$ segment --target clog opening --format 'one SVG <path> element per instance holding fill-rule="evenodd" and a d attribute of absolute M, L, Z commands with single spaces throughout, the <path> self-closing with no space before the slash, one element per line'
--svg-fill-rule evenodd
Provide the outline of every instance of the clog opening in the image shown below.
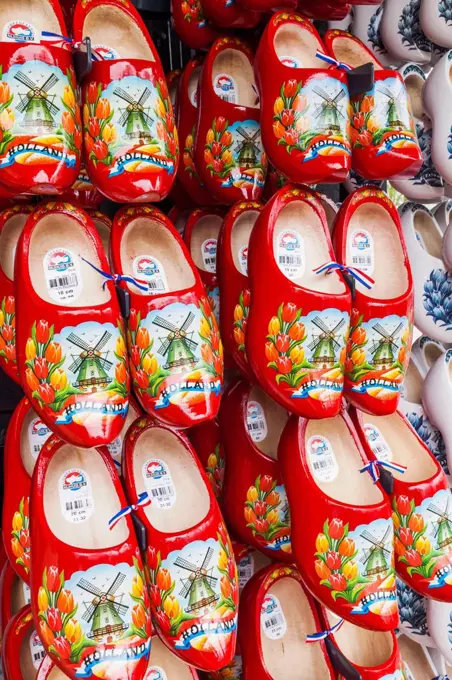
<path fill-rule="evenodd" d="M 325 234 L 320 217 L 307 202 L 295 200 L 281 208 L 276 220 L 273 235 L 273 252 L 276 263 L 282 273 L 295 284 L 313 290 L 331 294 L 342 294 L 346 292 L 346 285 L 336 272 L 329 275 L 317 275 L 314 270 L 332 259 L 329 235 Z"/>
<path fill-rule="evenodd" d="M 111 230 L 104 221 L 94 216 L 92 219 L 101 240 L 104 251 L 107 258 L 109 258 L 110 240 Z"/>
<path fill-rule="evenodd" d="M 152 652 L 149 660 L 148 671 L 149 675 L 145 675 L 151 679 L 155 677 L 157 679 L 166 677 L 170 680 L 193 680 L 193 676 L 189 667 L 167 648 L 161 641 L 157 635 L 152 638 Z M 154 668 L 156 669 L 155 675 L 149 672 Z M 157 672 L 161 669 L 164 673 L 163 676 Z"/>
<path fill-rule="evenodd" d="M 195 277 L 181 246 L 172 233 L 161 224 L 148 217 L 138 217 L 130 222 L 125 229 L 121 240 L 120 253 L 121 269 L 123 273 L 134 278 L 149 281 L 149 290 L 142 290 L 131 284 L 127 284 L 130 291 L 140 295 L 149 295 L 153 293 L 165 293 L 182 290 L 192 287 L 195 283 Z M 143 279 L 143 271 L 147 271 L 147 263 L 151 266 L 155 265 L 160 271 L 148 279 Z M 153 279 L 158 278 L 158 282 L 153 283 Z"/>
<path fill-rule="evenodd" d="M 364 426 L 371 425 L 378 438 L 378 445 L 380 449 L 378 456 L 385 460 L 400 464 L 407 468 L 404 473 L 395 470 L 391 470 L 395 479 L 408 483 L 418 483 L 431 478 L 438 470 L 435 460 L 429 451 L 410 428 L 401 414 L 396 411 L 393 415 L 379 416 L 362 413 Z"/>
<path fill-rule="evenodd" d="M 413 222 L 416 235 L 421 244 L 430 255 L 438 259 L 442 259 L 442 238 L 441 233 L 430 214 L 422 210 L 418 210 L 414 215 Z"/>
<path fill-rule="evenodd" d="M 193 106 L 197 107 L 197 92 L 199 79 L 201 72 L 201 66 L 196 66 L 193 70 L 189 78 L 188 87 L 188 95 L 191 102 Z"/>
<path fill-rule="evenodd" d="M 323 680 L 331 676 L 320 644 L 306 644 L 306 636 L 316 631 L 317 627 L 307 598 L 301 585 L 294 578 L 286 577 L 275 582 L 266 593 L 266 597 L 274 599 L 272 603 L 274 607 L 271 618 L 261 618 L 260 634 L 263 660 L 264 665 L 270 677 L 274 680 Z"/>
<path fill-rule="evenodd" d="M 339 61 L 345 63 L 354 68 L 361 66 L 368 63 L 373 63 L 375 70 L 380 70 L 383 68 L 379 64 L 365 48 L 360 42 L 349 37 L 342 37 L 340 36 L 335 38 L 332 44 L 332 48 L 335 58 Z"/>
<path fill-rule="evenodd" d="M 34 41 L 39 43 L 41 31 L 45 30 L 59 34 L 63 31 L 63 27 L 59 23 L 52 6 L 49 0 L 16 0 L 13 2 L 2 1 L 0 11 L 0 33 L 2 36 L 5 28 L 8 24 L 24 24 L 32 27 L 35 31 Z"/>
<path fill-rule="evenodd" d="M 14 281 L 14 260 L 18 241 L 29 215 L 27 214 L 17 214 L 10 218 L 5 224 L 0 234 L 0 266 L 7 278 Z"/>
<path fill-rule="evenodd" d="M 108 521 L 120 511 L 122 506 L 109 471 L 103 459 L 95 449 L 81 449 L 65 443 L 51 459 L 45 475 L 43 492 L 44 512 L 50 530 L 55 537 L 66 545 L 85 550 L 105 550 L 121 544 L 129 539 L 129 530 L 125 519 L 120 520 L 110 531 Z M 72 514 L 78 509 L 77 518 Z M 78 485 L 83 478 L 83 485 Z"/>
<path fill-rule="evenodd" d="M 167 508 L 155 501 L 143 509 L 151 525 L 158 531 L 164 533 L 179 533 L 190 529 L 206 518 L 210 507 L 210 500 L 208 490 L 197 465 L 189 451 L 174 433 L 165 429 L 156 427 L 146 430 L 140 434 L 136 442 L 133 457 L 133 472 L 137 495 L 146 491 L 153 496 L 147 471 L 150 464 L 157 459 L 157 464 L 161 464 L 165 470 Z"/>
<path fill-rule="evenodd" d="M 146 37 L 137 23 L 129 14 L 117 7 L 101 4 L 88 12 L 83 25 L 83 38 L 90 36 L 93 47 L 100 46 L 111 48 L 114 55 L 118 54 L 116 58 L 131 59 L 141 59 L 151 61 L 156 61 Z"/>
<path fill-rule="evenodd" d="M 11 592 L 11 609 L 10 611 L 12 617 L 17 613 L 26 605 L 30 603 L 30 587 L 15 574 L 12 585 Z"/>
<path fill-rule="evenodd" d="M 414 117 L 418 119 L 421 119 L 423 115 L 422 93 L 425 81 L 420 75 L 413 74 L 406 76 L 405 85 L 411 107 L 411 112 Z"/>
<path fill-rule="evenodd" d="M 28 475 L 32 477 L 37 458 L 39 454 L 41 444 L 35 445 L 37 444 L 32 445 L 32 437 L 31 432 L 33 427 L 33 423 L 38 417 L 35 411 L 30 407 L 23 420 L 20 435 L 20 456 L 25 469 Z M 42 444 L 46 441 L 46 437 L 42 436 Z M 36 445 L 39 448 L 35 448 Z"/>
<path fill-rule="evenodd" d="M 255 82 L 253 67 L 248 57 L 242 51 L 234 49 L 225 49 L 216 56 L 212 68 L 212 85 L 214 88 L 219 79 L 226 76 L 229 82 L 228 97 L 227 101 L 236 105 L 254 108 L 259 108 L 257 89 Z"/>
<path fill-rule="evenodd" d="M 330 233 L 332 233 L 334 227 L 334 223 L 338 212 L 337 206 L 326 196 L 319 195 L 319 199 L 325 211 L 326 216 Z"/>
<path fill-rule="evenodd" d="M 59 213 L 50 213 L 38 221 L 31 236 L 28 258 L 29 273 L 32 287 L 39 297 L 50 304 L 62 304 L 68 307 L 93 307 L 110 301 L 110 294 L 107 288 L 103 289 L 104 278 L 90 266 L 88 262 L 103 270 L 105 266 L 100 262 L 95 243 L 89 231 L 81 226 L 77 220 L 65 214 Z"/>
<path fill-rule="evenodd" d="M 374 299 L 390 299 L 399 297 L 407 291 L 408 285 L 408 274 L 404 260 L 404 255 L 399 232 L 391 216 L 386 208 L 376 203 L 372 202 L 362 204 L 354 211 L 347 228 L 346 244 L 346 265 L 363 269 L 375 282 L 369 291 L 362 283 L 356 282 L 357 289 L 365 295 Z"/>
<path fill-rule="evenodd" d="M 424 353 L 425 359 L 430 369 L 434 364 L 444 353 L 444 349 L 435 343 L 433 342 L 428 342 L 425 346 Z"/>
<path fill-rule="evenodd" d="M 39 641 L 36 645 L 32 644 L 32 639 L 36 634 L 33 626 L 30 626 L 23 638 L 20 649 L 20 671 L 22 678 L 29 680 L 35 680 L 38 670 L 40 664 L 45 655 L 44 649 Z M 11 665 L 14 661 L 10 661 Z"/>
<path fill-rule="evenodd" d="M 372 483 L 371 475 L 359 473 L 365 462 L 344 419 L 340 415 L 333 418 L 318 420 L 309 419 L 305 434 L 305 448 L 308 464 L 314 483 L 328 497 L 340 502 L 355 506 L 363 506 L 376 504 L 382 501 L 384 497 L 378 486 Z M 322 461 L 318 461 L 318 444 L 319 438 L 322 443 Z"/>
<path fill-rule="evenodd" d="M 273 459 L 277 460 L 277 452 L 280 438 L 287 421 L 288 417 L 287 411 L 280 406 L 275 402 L 259 387 L 253 386 L 248 398 L 246 409 L 246 413 L 248 433 L 257 448 L 263 453 Z"/>
<path fill-rule="evenodd" d="M 216 273 L 216 257 L 218 236 L 224 217 L 213 214 L 202 216 L 195 224 L 191 235 L 190 244 L 190 253 L 197 268 L 210 273 Z"/>
<path fill-rule="evenodd" d="M 407 677 L 412 677 L 418 680 L 430 680 L 437 675 L 434 667 L 430 664 L 423 647 L 405 635 L 401 635 L 398 639 L 398 643 L 403 661 L 410 671 L 407 675 Z"/>
<path fill-rule="evenodd" d="M 231 248 L 234 265 L 240 273 L 247 275 L 247 263 L 249 240 L 255 223 L 260 213 L 254 210 L 248 210 L 240 215 L 234 222 L 231 232 Z"/>
<path fill-rule="evenodd" d="M 327 63 L 315 56 L 318 49 L 323 52 L 324 48 L 316 36 L 309 31 L 306 27 L 296 25 L 291 23 L 287 23 L 278 28 L 274 37 L 274 49 L 279 60 L 286 65 L 292 65 L 298 68 L 314 68 L 323 69 L 327 68 Z"/>
<path fill-rule="evenodd" d="M 392 655 L 393 651 L 394 638 L 391 632 L 378 632 L 365 629 L 345 621 L 338 631 L 334 633 L 336 645 L 348 660 L 353 664 L 370 669 L 386 663 Z M 329 611 L 327 615 L 330 627 L 335 625 L 339 619 Z"/>
<path fill-rule="evenodd" d="M 421 404 L 421 398 L 423 387 L 423 378 L 419 370 L 414 362 L 410 360 L 406 371 L 404 383 L 404 399 L 411 403 Z"/>

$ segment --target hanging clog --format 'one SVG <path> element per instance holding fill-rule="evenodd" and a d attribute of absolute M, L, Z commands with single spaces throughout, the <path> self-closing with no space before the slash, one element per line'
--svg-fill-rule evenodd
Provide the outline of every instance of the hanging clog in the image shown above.
<path fill-rule="evenodd" d="M 34 206 L 26 204 L 17 204 L 0 212 L 0 329 L 0 366 L 7 375 L 16 382 L 21 384 L 17 367 L 16 348 L 16 303 L 14 291 L 14 260 L 18 241 L 22 230 Z"/>
<path fill-rule="evenodd" d="M 358 4 L 353 6 L 353 20 L 350 28 L 337 26 L 337 27 L 328 26 L 328 28 L 337 28 L 351 33 L 359 39 L 371 51 L 381 64 L 387 67 L 396 62 L 388 51 L 382 40 L 380 27 L 385 5 L 381 1 L 379 4 L 367 5 Z"/>
<path fill-rule="evenodd" d="M 216 319 L 199 273 L 176 229 L 160 211 L 150 206 L 123 207 L 115 216 L 112 231 L 112 256 L 115 273 L 127 277 L 118 284 L 130 294 L 130 313 L 128 321 L 128 349 L 135 393 L 144 410 L 159 420 L 180 427 L 190 427 L 215 417 L 219 407 L 223 381 L 223 351 Z"/>
<path fill-rule="evenodd" d="M 4 674 L 8 680 L 36 680 L 39 667 L 46 654 L 42 643 L 35 629 L 30 606 L 28 605 L 22 608 L 9 622 L 4 633 L 2 641 L 2 661 Z"/>
<path fill-rule="evenodd" d="M 17 316 L 17 361 L 23 388 L 34 409 L 51 430 L 74 445 L 86 447 L 111 443 L 121 432 L 128 407 L 129 378 L 125 344 L 125 333 L 115 289 L 100 239 L 90 218 L 82 209 L 63 203 L 48 203 L 39 205 L 29 217 L 18 243 L 15 274 L 17 300 L 26 300 L 26 305 L 19 305 Z"/>
<path fill-rule="evenodd" d="M 230 663 L 234 654 L 237 622 L 238 590 L 237 569 L 231 543 L 212 489 L 203 469 L 186 437 L 169 427 L 155 424 L 148 418 L 142 418 L 134 424 L 126 436 L 124 474 L 129 501 L 135 505 L 146 493 L 151 503 L 136 509 L 137 517 L 145 527 L 147 542 L 147 563 L 154 623 L 161 637 L 170 650 L 185 662 L 205 671 L 218 670 Z"/>
<path fill-rule="evenodd" d="M 451 13 L 449 4 L 440 0 L 421 0 L 420 5 L 419 17 L 420 29 L 424 32 L 425 36 L 431 40 L 435 45 L 445 48 L 452 48 L 452 37 L 450 28 L 451 17 Z"/>
<path fill-rule="evenodd" d="M 0 635 L 3 637 L 5 629 L 10 619 L 14 616 L 25 606 L 30 604 L 30 588 L 17 574 L 8 560 L 2 570 L 0 578 L 1 607 Z"/>
<path fill-rule="evenodd" d="M 254 76 L 254 57 L 249 47 L 238 38 L 224 37 L 216 40 L 204 61 L 198 84 L 198 117 L 195 144 L 195 166 L 205 187 L 222 204 L 232 204 L 239 200 L 259 200 L 263 192 L 267 168 L 267 158 L 262 144 L 259 117 L 259 101 Z"/>
<path fill-rule="evenodd" d="M 426 336 L 419 336 L 412 345 L 412 356 L 414 356 L 423 375 L 425 377 L 429 371 L 440 357 L 446 352 L 446 348 L 441 343 Z"/>
<path fill-rule="evenodd" d="M 337 259 L 340 264 L 358 270 L 358 277 L 355 281 L 355 288 L 347 347 L 347 357 L 345 369 L 345 393 L 348 401 L 363 410 L 380 415 L 394 412 L 397 407 L 411 348 L 414 292 L 410 265 L 397 209 L 384 192 L 373 188 L 362 188 L 350 195 L 342 205 L 335 223 L 334 237 Z"/>
<path fill-rule="evenodd" d="M 260 21 L 262 16 L 260 12 L 245 10 L 234 0 L 221 0 L 221 2 L 216 2 L 216 0 L 202 0 L 203 9 L 208 19 L 216 26 L 223 28 L 253 29 Z"/>
<path fill-rule="evenodd" d="M 167 196 L 175 179 L 179 158 L 178 138 L 172 106 L 159 55 L 143 21 L 130 0 L 95 0 L 88 3 L 79 0 L 74 17 L 74 39 L 81 42 L 89 35 L 96 59 L 90 72 L 83 81 L 83 110 L 85 163 L 92 182 L 109 199 L 120 202 L 140 202 L 159 201 Z"/>
<path fill-rule="evenodd" d="M 417 139 L 414 122 L 409 109 L 406 89 L 401 75 L 396 71 L 384 67 L 367 47 L 357 38 L 346 32 L 334 30 L 326 32 L 324 39 L 328 53 L 340 62 L 354 68 L 370 63 L 374 65 L 374 84 L 367 92 L 352 97 L 350 113 L 353 169 L 362 177 L 379 180 L 400 177 L 411 177 L 418 172 L 422 164 L 422 156 Z"/>
<path fill-rule="evenodd" d="M 222 339 L 227 354 L 231 356 L 242 374 L 249 379 L 253 379 L 248 362 L 245 349 L 245 340 L 250 302 L 250 296 L 248 276 L 248 253 L 249 241 L 253 227 L 263 207 L 262 203 L 252 202 L 239 202 L 233 206 L 224 219 L 219 238 L 218 249 L 218 262 L 217 266 L 220 285 L 220 326 Z"/>
<path fill-rule="evenodd" d="M 423 646 L 427 646 L 432 647 L 434 643 L 430 637 L 427 622 L 426 604 L 428 600 L 406 585 L 401 579 L 396 578 L 400 620 L 399 627 L 400 632 Z"/>
<path fill-rule="evenodd" d="M 31 578 L 31 598 L 34 621 L 39 622 L 39 635 L 49 656 L 70 678 L 104 677 L 113 680 L 142 680 L 146 668 L 151 644 L 150 605 L 146 578 L 128 504 L 112 460 L 105 449 L 79 449 L 53 437 L 44 445 L 37 462 L 31 492 L 33 563 Z"/>
<path fill-rule="evenodd" d="M 292 563 L 290 519 L 290 511 L 277 457 L 277 450 L 280 436 L 287 419 L 287 413 L 259 388 L 241 380 L 225 396 L 220 413 L 220 428 L 226 459 L 223 494 L 225 515 L 232 530 L 243 542 L 256 548 L 272 559 Z"/>
<path fill-rule="evenodd" d="M 337 269 L 327 276 L 322 266 L 335 260 L 325 213 L 315 193 L 306 188 L 290 185 L 280 190 L 265 206 L 256 222 L 250 239 L 248 265 L 251 296 L 246 338 L 246 352 L 252 371 L 261 385 L 270 396 L 288 410 L 303 416 L 320 418 L 334 416 L 339 412 L 343 388 L 345 355 L 351 304 L 350 292 Z"/>
<path fill-rule="evenodd" d="M 452 50 L 448 50 L 441 58 L 430 73 L 423 91 L 422 102 L 425 113 L 431 119 L 432 127 L 432 143 L 431 150 L 433 163 L 445 182 L 452 185 L 452 157 L 449 149 L 451 130 L 451 123 L 445 112 L 449 108 L 449 103 L 452 99 L 452 80 L 450 72 L 450 65 L 452 57 Z"/>
<path fill-rule="evenodd" d="M 222 494 L 224 481 L 225 461 L 225 457 L 224 448 L 220 436 L 220 429 L 219 424 L 215 418 L 193 428 L 188 432 L 188 436 L 204 469 L 215 496 L 221 505 Z"/>
<path fill-rule="evenodd" d="M 179 37 L 186 46 L 194 50 L 204 50 L 209 48 L 209 47 L 219 35 L 217 28 L 209 22 L 205 14 L 201 0 L 173 0 L 171 7 L 172 19 L 175 30 Z"/>
<path fill-rule="evenodd" d="M 256 56 L 256 75 L 260 96 L 262 140 L 270 161 L 276 169 L 295 183 L 328 183 L 341 182 L 346 178 L 351 166 L 351 152 L 348 117 L 349 97 L 345 71 L 333 67 L 317 56 L 317 52 L 326 53 L 325 47 L 312 23 L 297 13 L 280 12 L 273 15 L 262 36 Z"/>
<path fill-rule="evenodd" d="M 449 372 L 451 367 L 452 356 L 452 352 L 449 350 L 439 357 L 426 376 L 422 394 L 422 403 L 429 419 L 434 426 L 441 432 L 445 448 L 445 453 L 449 470 L 452 470 L 452 425 L 449 417 L 447 407 L 452 391 L 452 384 Z"/>
<path fill-rule="evenodd" d="M 393 59 L 393 63 L 399 63 L 414 62 L 418 64 L 427 65 L 431 61 L 432 44 L 423 32 L 419 23 L 419 16 L 420 4 L 419 0 L 385 0 L 383 13 L 379 27 L 382 42 Z"/>

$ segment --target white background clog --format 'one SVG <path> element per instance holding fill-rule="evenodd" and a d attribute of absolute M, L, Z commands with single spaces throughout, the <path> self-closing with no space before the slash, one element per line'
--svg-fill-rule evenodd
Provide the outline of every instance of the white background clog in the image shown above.
<path fill-rule="evenodd" d="M 438 62 L 430 73 L 423 91 L 423 105 L 425 113 L 431 119 L 433 128 L 432 141 L 432 160 L 437 170 L 448 184 L 452 184 L 452 119 L 451 115 L 452 107 L 452 79 L 451 75 L 452 57 L 452 50 L 449 50 Z M 452 37 L 452 25 L 449 29 Z"/>

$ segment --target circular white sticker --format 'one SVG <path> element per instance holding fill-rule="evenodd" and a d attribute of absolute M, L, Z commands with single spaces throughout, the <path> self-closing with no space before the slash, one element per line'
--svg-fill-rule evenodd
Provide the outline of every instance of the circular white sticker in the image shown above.
<path fill-rule="evenodd" d="M 284 64 L 286 66 L 293 68 L 298 68 L 301 66 L 300 61 L 291 56 L 282 56 L 278 57 L 280 62 Z"/>
<path fill-rule="evenodd" d="M 287 623 L 282 608 L 278 599 L 275 595 L 267 594 L 264 598 L 261 607 L 261 615 L 260 619 L 262 628 L 265 634 L 269 639 L 276 640 L 280 639 L 285 635 L 287 628 Z"/>
<path fill-rule="evenodd" d="M 216 273 L 216 267 L 217 245 L 217 239 L 211 238 L 204 241 L 201 246 L 203 260 L 206 271 L 212 273 Z"/>
<path fill-rule="evenodd" d="M 94 509 L 94 500 L 92 494 L 92 489 L 90 480 L 86 472 L 79 468 L 72 468 L 65 471 L 61 476 L 59 482 L 59 489 L 60 503 L 63 516 L 68 521 L 75 524 L 81 523 L 87 520 L 92 516 Z"/>
<path fill-rule="evenodd" d="M 214 80 L 214 90 L 217 95 L 218 96 L 225 101 L 233 104 L 237 103 L 238 88 L 234 78 L 227 74 L 222 73 L 216 76 Z"/>
<path fill-rule="evenodd" d="M 52 433 L 45 423 L 39 418 L 35 418 L 30 423 L 28 427 L 28 440 L 32 457 L 36 460 L 43 446 Z"/>
<path fill-rule="evenodd" d="M 169 288 L 163 266 L 158 259 L 151 255 L 138 255 L 133 262 L 133 270 L 135 278 L 146 281 L 149 287 L 149 294 L 153 295 L 162 293 L 168 291 Z"/>
<path fill-rule="evenodd" d="M 92 51 L 96 53 L 96 56 L 99 56 L 101 60 L 114 60 L 120 58 L 119 52 L 113 48 L 107 45 L 101 44 L 97 44 L 92 46 Z"/>
<path fill-rule="evenodd" d="M 239 588 L 240 592 L 242 590 L 254 573 L 254 558 L 250 552 L 249 554 L 241 558 L 237 565 L 238 570 Z"/>
<path fill-rule="evenodd" d="M 30 23 L 20 19 L 11 21 L 4 25 L 2 37 L 2 41 L 11 42 L 26 43 L 39 42 L 38 35 L 39 35 L 35 27 Z"/>
<path fill-rule="evenodd" d="M 296 279 L 303 275 L 305 269 L 304 242 L 299 232 L 295 230 L 286 230 L 281 232 L 278 236 L 276 257 L 278 266 L 282 273 L 289 279 Z"/>
<path fill-rule="evenodd" d="M 46 652 L 37 633 L 33 630 L 31 634 L 29 642 L 30 648 L 30 652 L 33 665 L 38 670 L 43 660 L 46 655 Z"/>
<path fill-rule="evenodd" d="M 239 250 L 238 256 L 241 273 L 248 277 L 248 246 L 242 246 Z"/>
<path fill-rule="evenodd" d="M 176 503 L 176 492 L 171 475 L 164 461 L 153 457 L 145 462 L 142 469 L 143 480 L 150 499 L 154 503 L 161 509 L 169 509 Z"/>
<path fill-rule="evenodd" d="M 307 447 L 309 458 L 313 472 L 315 478 L 322 482 L 331 482 L 337 477 L 339 470 L 338 464 L 330 441 L 326 437 L 319 435 L 315 435 L 309 438 Z"/>
<path fill-rule="evenodd" d="M 387 442 L 377 427 L 372 424 L 364 424 L 364 430 L 367 441 L 372 451 L 378 460 L 388 462 L 392 462 L 392 452 Z"/>
<path fill-rule="evenodd" d="M 75 255 L 69 250 L 65 248 L 54 248 L 46 253 L 43 262 L 45 279 L 50 297 L 57 302 L 72 301 L 78 299 L 83 289 L 83 285 L 78 262 Z"/>
<path fill-rule="evenodd" d="M 352 266 L 361 270 L 370 275 L 374 272 L 374 247 L 373 238 L 369 232 L 364 229 L 360 229 L 352 232 L 351 239 L 351 248 Z"/>
<path fill-rule="evenodd" d="M 268 429 L 265 414 L 263 408 L 258 402 L 249 400 L 247 404 L 247 426 L 248 432 L 254 442 L 258 443 L 264 440 L 268 433 Z"/>
<path fill-rule="evenodd" d="M 153 666 L 148 668 L 146 675 L 144 680 L 167 680 L 167 676 L 164 670 L 159 666 Z"/>
<path fill-rule="evenodd" d="M 114 441 L 107 445 L 108 450 L 118 469 L 118 473 L 121 474 L 122 456 L 123 440 L 120 434 Z"/>

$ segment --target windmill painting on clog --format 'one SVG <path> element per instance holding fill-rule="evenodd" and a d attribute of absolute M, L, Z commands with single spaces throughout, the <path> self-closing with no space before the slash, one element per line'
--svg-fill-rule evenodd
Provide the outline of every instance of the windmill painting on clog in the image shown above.
<path fill-rule="evenodd" d="M 80 109 L 77 100 L 75 75 L 72 63 L 71 45 L 59 3 L 55 0 L 39 0 L 31 4 L 21 0 L 11 7 L 4 3 L 0 9 L 0 31 L 2 35 L 2 45 L 0 87 L 0 160 L 1 182 L 6 188 L 19 194 L 25 191 L 36 194 L 58 194 L 70 188 L 76 180 L 80 169 L 82 137 Z"/>
<path fill-rule="evenodd" d="M 74 17 L 74 39 L 81 42 L 89 35 L 97 59 L 83 83 L 83 118 L 86 167 L 93 183 L 106 197 L 119 202 L 144 202 L 161 200 L 167 196 L 175 179 L 179 158 L 178 138 L 171 101 L 159 56 L 144 22 L 129 0 L 96 0 L 88 3 L 78 2 Z M 114 45 L 105 44 L 112 41 L 112 31 L 115 36 Z"/>

